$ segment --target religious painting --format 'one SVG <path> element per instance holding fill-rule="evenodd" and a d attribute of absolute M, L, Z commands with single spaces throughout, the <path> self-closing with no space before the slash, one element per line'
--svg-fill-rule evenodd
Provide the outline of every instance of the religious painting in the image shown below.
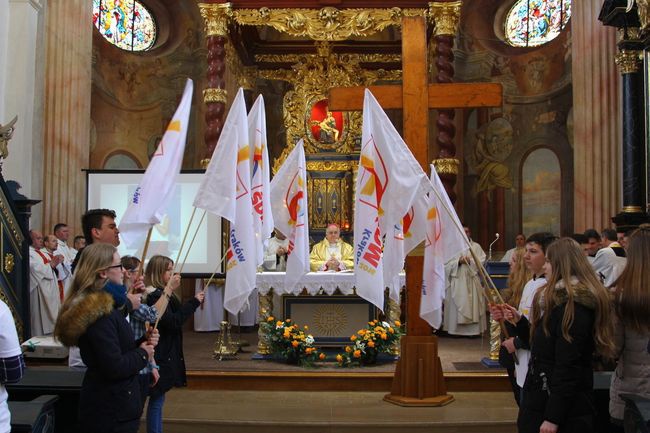
<path fill-rule="evenodd" d="M 311 138 L 321 144 L 330 145 L 338 143 L 342 137 L 344 129 L 344 120 L 342 112 L 331 112 L 328 108 L 328 103 L 327 99 L 322 99 L 312 105 L 309 121 Z"/>
<path fill-rule="evenodd" d="M 523 163 L 521 180 L 522 184 L 521 194 L 522 214 L 522 231 L 527 235 L 537 232 L 550 232 L 556 234 L 561 233 L 561 192 L 562 188 L 561 177 L 561 170 L 558 158 L 554 152 L 547 148 L 538 148 L 529 154 Z"/>

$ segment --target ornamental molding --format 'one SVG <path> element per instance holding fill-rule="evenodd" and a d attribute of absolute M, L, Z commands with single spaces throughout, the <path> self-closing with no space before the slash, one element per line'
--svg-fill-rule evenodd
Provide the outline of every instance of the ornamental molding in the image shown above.
<path fill-rule="evenodd" d="M 328 160 L 324 161 L 307 161 L 307 171 L 345 171 L 352 170 L 353 166 L 358 165 L 358 161 L 335 161 Z"/>
<path fill-rule="evenodd" d="M 264 7 L 259 9 L 236 9 L 231 11 L 232 20 L 240 25 L 269 26 L 281 32 L 297 37 L 307 37 L 319 41 L 335 41 L 348 39 L 352 36 L 369 36 L 379 32 L 390 26 L 401 26 L 402 18 L 408 16 L 426 16 L 426 9 L 409 8 L 403 9 L 396 7 L 385 9 L 339 9 L 332 7 L 324 7 L 320 9 L 305 9 L 301 8 L 281 9 L 275 9 Z"/>
<path fill-rule="evenodd" d="M 255 63 L 297 63 L 304 60 L 306 57 L 318 55 L 316 54 L 259 54 L 254 56 Z M 401 55 L 397 54 L 383 54 L 374 53 L 370 54 L 357 54 L 359 63 L 401 63 Z"/>
<path fill-rule="evenodd" d="M 458 1 L 454 2 L 433 2 L 429 3 L 428 15 L 431 22 L 434 25 L 433 36 L 452 36 L 456 34 L 460 20 L 462 1 Z"/>
<path fill-rule="evenodd" d="M 436 159 L 432 161 L 437 173 L 440 174 L 445 174 L 458 175 L 460 162 L 457 158 L 442 158 L 440 159 Z"/>
<path fill-rule="evenodd" d="M 227 92 L 225 89 L 215 88 L 207 88 L 203 90 L 204 101 L 207 105 L 207 103 L 220 103 L 227 104 Z"/>
<path fill-rule="evenodd" d="M 615 55 L 615 62 L 618 67 L 621 74 L 627 74 L 636 73 L 641 70 L 642 62 L 642 51 L 622 50 Z"/>
<path fill-rule="evenodd" d="M 231 3 L 210 4 L 200 3 L 198 5 L 200 12 L 205 24 L 206 37 L 215 36 L 227 36 L 229 32 L 228 27 L 229 22 L 232 15 L 232 7 Z"/>

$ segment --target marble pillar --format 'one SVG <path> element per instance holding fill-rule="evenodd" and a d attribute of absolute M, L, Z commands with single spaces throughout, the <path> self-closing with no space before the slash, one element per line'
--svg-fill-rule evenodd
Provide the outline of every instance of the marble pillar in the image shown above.
<path fill-rule="evenodd" d="M 90 132 L 91 72 L 92 38 L 92 2 L 85 0 L 49 0 L 47 4 L 46 35 L 44 121 L 43 156 L 43 231 L 50 231 L 55 223 L 64 222 L 71 226 L 73 234 L 81 233 L 80 218 L 85 209 L 86 179 L 83 169 L 89 166 Z"/>
<path fill-rule="evenodd" d="M 581 1 L 572 3 L 571 27 L 574 133 L 574 232 L 580 232 L 592 227 L 598 230 L 612 226 L 611 219 L 618 211 L 621 203 L 621 161 L 622 115 L 620 99 L 620 83 L 615 61 L 616 51 L 616 30 L 602 25 L 598 20 L 602 2 Z"/>
<path fill-rule="evenodd" d="M 11 0 L 0 2 L 0 33 L 0 77 L 0 123 L 4 124 L 10 121 L 14 116 L 18 116 L 12 140 L 9 145 L 9 156 L 3 165 L 3 175 L 6 180 L 16 180 L 21 186 L 20 193 L 31 198 L 40 198 L 42 194 L 41 174 L 42 170 L 42 126 L 43 76 L 44 64 L 36 60 L 43 57 L 44 49 L 42 41 L 44 22 L 44 12 L 43 1 L 29 0 Z M 40 226 L 41 216 L 36 206 L 36 214 L 32 221 L 32 227 Z"/>

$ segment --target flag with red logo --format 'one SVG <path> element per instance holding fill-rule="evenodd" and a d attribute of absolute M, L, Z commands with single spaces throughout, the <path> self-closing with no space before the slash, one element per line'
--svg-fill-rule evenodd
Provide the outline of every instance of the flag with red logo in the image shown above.
<path fill-rule="evenodd" d="M 433 189 L 429 194 L 426 216 L 427 217 L 422 289 L 420 308 L 420 316 L 434 328 L 438 330 L 442 321 L 442 309 L 446 288 L 444 264 L 469 248 L 469 243 L 458 217 L 442 183 L 433 166 L 431 166 L 431 181 Z"/>
<path fill-rule="evenodd" d="M 209 211 L 230 221 L 229 247 L 226 253 L 226 281 L 224 299 L 224 306 L 230 313 L 237 314 L 246 304 L 249 296 L 255 286 L 257 264 L 251 193 L 251 175 L 250 171 L 252 154 L 249 139 L 247 116 L 243 90 L 240 88 L 230 109 L 221 134 L 194 201 L 194 206 Z"/>
<path fill-rule="evenodd" d="M 257 266 L 263 265 L 264 251 L 274 227 L 270 198 L 270 172 L 267 141 L 264 96 L 259 95 L 248 115 L 249 142 L 252 144 L 253 156 L 251 160 L 251 183 L 254 231 L 255 233 L 257 252 L 256 251 Z"/>
<path fill-rule="evenodd" d="M 295 287 L 298 282 L 310 269 L 309 234 L 307 202 L 307 174 L 303 140 L 301 139 L 295 146 L 271 182 L 271 201 L 273 210 L 275 225 L 289 240 L 288 251 L 288 257 L 286 263 L 285 290 L 290 292 L 296 288 L 298 292 L 302 287 Z"/>
<path fill-rule="evenodd" d="M 193 90 L 193 81 L 188 78 L 181 101 L 168 126 L 139 184 L 134 193 L 124 214 L 121 219 L 119 228 L 122 239 L 128 248 L 136 248 L 142 246 L 148 230 L 155 224 L 159 224 L 165 215 L 176 184 L 176 180 L 181 169 L 186 141 Z"/>
<path fill-rule="evenodd" d="M 404 268 L 405 257 L 426 238 L 426 219 L 428 198 L 426 194 L 422 194 L 415 198 L 407 213 L 403 217 L 401 221 L 390 229 L 385 237 L 384 252 L 384 280 L 389 290 L 389 296 L 398 303 L 401 287 L 399 274 Z"/>
<path fill-rule="evenodd" d="M 428 179 L 419 164 L 370 91 L 366 88 L 364 101 L 361 152 L 356 185 L 355 204 L 354 237 L 356 289 L 358 295 L 369 301 L 382 310 L 384 306 L 384 290 L 387 285 L 384 280 L 383 251 L 382 237 L 394 229 L 408 211 L 415 197 L 426 193 Z"/>

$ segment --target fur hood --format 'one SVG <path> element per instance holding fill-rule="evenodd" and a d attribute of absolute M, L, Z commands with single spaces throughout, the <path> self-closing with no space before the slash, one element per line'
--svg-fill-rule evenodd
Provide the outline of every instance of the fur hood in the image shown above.
<path fill-rule="evenodd" d="M 580 304 L 589 309 L 596 310 L 598 302 L 596 296 L 591 292 L 587 286 L 577 280 L 577 278 L 572 277 L 570 282 L 573 289 L 573 296 L 574 302 Z M 560 305 L 568 301 L 568 293 L 564 281 L 560 279 L 555 286 L 554 295 L 556 299 L 556 305 Z"/>
<path fill-rule="evenodd" d="M 55 327 L 54 334 L 59 341 L 66 346 L 77 346 L 80 336 L 84 334 L 90 325 L 94 323 L 100 318 L 111 313 L 114 307 L 114 301 L 112 295 L 102 290 L 97 291 L 90 291 L 83 295 L 77 297 L 73 302 L 64 304 L 58 316 Z"/>

